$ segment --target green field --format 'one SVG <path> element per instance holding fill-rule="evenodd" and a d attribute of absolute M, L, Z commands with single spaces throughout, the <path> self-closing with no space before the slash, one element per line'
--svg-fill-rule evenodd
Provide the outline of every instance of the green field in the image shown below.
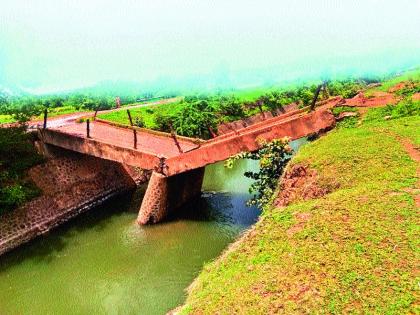
<path fill-rule="evenodd" d="M 15 122 L 15 121 L 12 116 L 8 115 L 0 115 L 0 124 L 6 123 L 10 123 Z"/>
<path fill-rule="evenodd" d="M 151 129 L 155 129 L 156 125 L 154 119 L 154 115 L 149 111 L 156 108 L 156 106 L 151 106 L 149 107 L 142 107 L 130 109 L 131 116 L 134 121 L 138 117 L 142 117 L 145 123 L 145 127 Z M 98 114 L 98 118 L 106 120 L 125 125 L 130 125 L 127 112 L 126 110 L 119 110 L 121 111 L 116 111 L 108 113 L 102 114 Z M 159 105 L 162 106 L 167 106 L 165 105 Z M 170 106 L 172 105 L 167 105 Z"/>
<path fill-rule="evenodd" d="M 417 209 L 414 202 L 415 187 L 418 180 L 416 170 L 419 166 L 408 154 L 402 143 L 408 141 L 420 148 L 420 115 L 385 120 L 383 115 L 387 114 L 384 109 L 375 109 L 369 112 L 366 120 L 352 128 L 345 128 L 344 124 L 320 139 L 303 147 L 292 160 L 291 164 L 305 164 L 319 173 L 319 184 L 335 187 L 334 191 L 318 199 L 297 201 L 284 208 L 268 207 L 255 227 L 230 248 L 222 257 L 206 265 L 190 289 L 186 303 L 182 309 L 181 314 L 271 314 L 279 312 L 284 314 L 353 313 L 388 314 L 416 314 L 419 310 L 415 303 L 418 292 L 419 230 Z M 417 102 L 417 114 L 420 106 Z"/>

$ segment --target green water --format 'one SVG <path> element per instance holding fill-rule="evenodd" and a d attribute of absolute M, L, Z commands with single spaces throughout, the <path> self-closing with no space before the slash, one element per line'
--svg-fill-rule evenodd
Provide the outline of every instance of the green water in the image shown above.
<path fill-rule="evenodd" d="M 51 232 L 48 236 L 42 237 L 0 258 L 0 315 L 11 314 L 162 314 L 182 303 L 185 297 L 185 290 L 205 263 L 213 259 L 245 229 L 255 222 L 259 213 L 256 208 L 248 208 L 244 204 L 248 197 L 247 191 L 250 182 L 242 176 L 245 169 L 255 169 L 258 165 L 252 161 L 240 161 L 233 170 L 225 169 L 221 163 L 207 167 L 203 189 L 207 191 L 199 201 L 182 211 L 178 217 L 169 222 L 153 226 L 140 227 L 134 224 L 142 195 L 140 190 L 133 196 L 122 197 L 87 213 Z"/>

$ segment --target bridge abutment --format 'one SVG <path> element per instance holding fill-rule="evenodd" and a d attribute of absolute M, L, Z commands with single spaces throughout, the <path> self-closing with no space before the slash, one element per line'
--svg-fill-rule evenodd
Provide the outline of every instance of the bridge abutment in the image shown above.
<path fill-rule="evenodd" d="M 137 220 L 138 224 L 158 223 L 164 219 L 170 212 L 175 210 L 200 194 L 204 175 L 204 167 L 168 177 L 156 172 L 153 172 L 143 199 Z"/>

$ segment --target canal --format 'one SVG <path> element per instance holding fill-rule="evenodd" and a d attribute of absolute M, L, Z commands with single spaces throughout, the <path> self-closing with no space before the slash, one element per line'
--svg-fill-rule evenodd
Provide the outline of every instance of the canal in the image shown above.
<path fill-rule="evenodd" d="M 134 224 L 143 193 L 141 188 L 132 196 L 121 197 L 78 217 L 48 234 L 0 258 L 0 314 L 162 314 L 182 303 L 185 297 L 185 290 L 206 263 L 217 257 L 238 235 L 257 220 L 259 213 L 258 209 L 246 207 L 244 202 L 249 198 L 248 191 L 250 181 L 243 176 L 243 171 L 258 168 L 258 162 L 245 160 L 237 163 L 234 169 L 225 169 L 222 162 L 207 167 L 203 187 L 204 193 L 201 199 L 185 209 L 173 220 L 157 225 L 140 227 Z"/>
<path fill-rule="evenodd" d="M 225 168 L 222 162 L 206 167 L 202 198 L 179 212 L 176 217 L 165 223 L 139 227 L 135 222 L 145 187 L 139 189 L 133 196 L 120 197 L 86 213 L 52 231 L 46 236 L 41 237 L 5 255 L 0 258 L 0 315 L 31 314 L 163 314 L 183 303 L 187 287 L 199 273 L 204 264 L 214 259 L 246 229 L 256 222 L 260 213 L 255 207 L 248 207 L 244 204 L 250 197 L 248 190 L 251 180 L 244 177 L 243 173 L 248 170 L 254 171 L 258 170 L 258 161 L 243 160 L 236 162 L 232 169 Z M 307 141 L 301 139 L 290 143 L 295 151 Z"/>

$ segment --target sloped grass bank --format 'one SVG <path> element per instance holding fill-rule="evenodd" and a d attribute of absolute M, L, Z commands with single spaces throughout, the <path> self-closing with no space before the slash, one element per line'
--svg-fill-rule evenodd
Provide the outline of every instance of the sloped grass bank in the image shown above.
<path fill-rule="evenodd" d="M 291 163 L 307 165 L 317 171 L 324 183 L 330 181 L 337 184 L 338 188 L 322 198 L 297 202 L 286 207 L 267 210 L 257 224 L 216 261 L 207 265 L 192 285 L 185 305 L 180 310 L 180 314 L 210 314 L 333 313 L 338 314 L 351 312 L 364 313 L 398 314 L 420 312 L 415 306 L 418 288 L 419 244 L 418 210 L 415 205 L 413 193 L 417 180 L 416 173 L 417 163 L 411 159 L 401 143 L 401 136 L 418 146 L 420 116 L 415 116 L 363 124 L 356 128 L 339 128 L 316 141 L 303 147 Z"/>

